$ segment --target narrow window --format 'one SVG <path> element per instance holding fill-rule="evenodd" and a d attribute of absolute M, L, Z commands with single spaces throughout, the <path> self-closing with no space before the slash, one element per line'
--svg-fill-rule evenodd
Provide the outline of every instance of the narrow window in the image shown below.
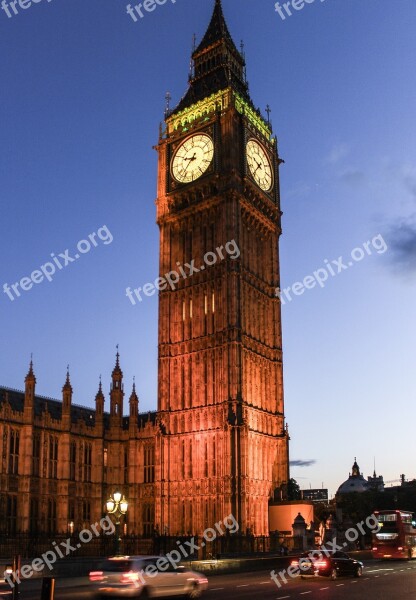
<path fill-rule="evenodd" d="M 124 483 L 127 484 L 128 482 L 128 452 L 126 449 L 124 452 Z"/>
<path fill-rule="evenodd" d="M 31 534 L 35 534 L 38 532 L 39 524 L 39 502 L 38 498 L 32 498 L 30 501 L 29 527 Z"/>
<path fill-rule="evenodd" d="M 71 481 L 75 481 L 76 477 L 76 442 L 71 442 L 70 447 L 70 469 L 69 478 Z"/>
<path fill-rule="evenodd" d="M 19 445 L 20 441 L 20 436 L 19 432 L 15 430 L 11 430 L 10 433 L 9 461 L 9 474 L 13 475 L 17 475 L 18 473 Z"/>
<path fill-rule="evenodd" d="M 49 440 L 49 479 L 57 479 L 58 463 L 58 442 L 57 437 L 51 436 Z"/>
<path fill-rule="evenodd" d="M 208 453 L 208 443 L 206 440 L 204 446 L 205 446 L 204 451 L 204 477 L 209 477 L 209 472 Z"/>
<path fill-rule="evenodd" d="M 33 439 L 32 458 L 32 474 L 35 478 L 40 476 L 40 461 L 41 443 L 40 434 L 35 434 Z"/>
<path fill-rule="evenodd" d="M 146 446 L 144 449 L 144 483 L 153 483 L 154 481 L 155 470 L 154 461 L 154 447 L 150 446 Z"/>
<path fill-rule="evenodd" d="M 17 523 L 17 496 L 7 496 L 6 507 L 6 529 L 7 533 L 13 535 L 16 533 Z"/>
<path fill-rule="evenodd" d="M 47 524 L 48 534 L 52 534 L 56 533 L 56 500 L 54 499 L 49 499 L 48 502 L 47 520 Z"/>
<path fill-rule="evenodd" d="M 92 459 L 92 446 L 90 443 L 86 443 L 84 447 L 84 471 L 83 476 L 84 482 L 91 482 Z"/>
<path fill-rule="evenodd" d="M 154 533 L 154 509 L 153 505 L 149 504 L 143 504 L 143 510 L 142 514 L 143 518 L 143 536 L 146 538 L 151 538 Z"/>
<path fill-rule="evenodd" d="M 90 523 L 91 519 L 91 506 L 89 501 L 85 500 L 83 503 L 83 519 L 84 523 Z"/>

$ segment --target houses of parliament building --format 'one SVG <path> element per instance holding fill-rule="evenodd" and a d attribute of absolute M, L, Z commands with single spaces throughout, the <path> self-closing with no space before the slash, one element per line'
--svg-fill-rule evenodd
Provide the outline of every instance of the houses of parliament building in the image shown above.
<path fill-rule="evenodd" d="M 281 304 L 274 290 L 280 287 L 279 244 L 281 221 L 277 138 L 273 137 L 270 123 L 255 107 L 249 95 L 244 56 L 236 47 L 227 27 L 220 0 L 216 0 L 212 18 L 204 37 L 192 54 L 193 67 L 187 92 L 173 111 L 168 109 L 158 143 L 157 221 L 160 232 L 160 276 L 176 269 L 177 263 L 202 265 L 205 254 L 234 240 L 241 255 L 232 261 L 229 256 L 177 283 L 176 287 L 161 286 L 159 296 L 158 353 L 158 412 L 141 414 L 135 386 L 125 394 L 119 352 L 112 372 L 109 399 L 105 397 L 100 381 L 93 410 L 75 405 L 68 372 L 60 401 L 37 396 L 35 369 L 31 361 L 22 392 L 0 387 L 0 533 L 52 534 L 84 529 L 104 516 L 106 498 L 117 489 L 128 499 L 127 532 L 145 537 L 157 532 L 170 535 L 199 534 L 232 513 L 242 532 L 250 531 L 254 535 L 269 535 L 268 507 L 276 489 L 289 480 L 288 435 L 284 417 L 281 316 Z"/>

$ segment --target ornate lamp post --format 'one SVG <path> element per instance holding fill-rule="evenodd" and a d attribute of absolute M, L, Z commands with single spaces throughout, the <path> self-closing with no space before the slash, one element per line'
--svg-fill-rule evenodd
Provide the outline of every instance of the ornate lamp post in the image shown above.
<path fill-rule="evenodd" d="M 115 492 L 106 502 L 106 507 L 107 513 L 115 516 L 115 523 L 116 527 L 115 532 L 115 555 L 117 556 L 120 551 L 120 544 L 121 540 L 120 533 L 120 521 L 121 517 L 127 513 L 128 507 L 128 503 L 124 496 L 119 492 Z"/>

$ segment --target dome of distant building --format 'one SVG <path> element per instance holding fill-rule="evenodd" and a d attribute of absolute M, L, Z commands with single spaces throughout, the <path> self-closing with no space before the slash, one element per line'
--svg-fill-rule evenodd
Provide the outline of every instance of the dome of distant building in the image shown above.
<path fill-rule="evenodd" d="M 355 459 L 352 469 L 352 471 L 347 480 L 341 484 L 337 491 L 337 494 L 345 494 L 354 492 L 361 493 L 366 491 L 371 488 L 369 483 L 363 476 L 360 472 L 360 469 L 357 463 L 357 460 Z"/>

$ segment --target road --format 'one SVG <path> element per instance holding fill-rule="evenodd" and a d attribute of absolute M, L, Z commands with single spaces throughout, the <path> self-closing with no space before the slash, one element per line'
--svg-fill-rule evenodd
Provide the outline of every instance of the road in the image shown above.
<path fill-rule="evenodd" d="M 402 562 L 384 562 L 370 561 L 366 565 L 363 577 L 359 579 L 341 578 L 335 581 L 331 581 L 325 578 L 317 578 L 302 580 L 298 578 L 290 581 L 279 589 L 275 583 L 271 581 L 269 572 L 216 576 L 209 579 L 209 591 L 204 595 L 205 600 L 221 600 L 225 599 L 252 600 L 256 598 L 260 600 L 301 600 L 305 597 L 309 600 L 347 600 L 414 600 L 416 596 L 416 563 Z M 90 596 L 86 579 L 57 581 L 55 600 L 89 600 Z M 27 583 L 22 586 L 20 596 L 21 600 L 40 600 L 40 581 Z"/>

